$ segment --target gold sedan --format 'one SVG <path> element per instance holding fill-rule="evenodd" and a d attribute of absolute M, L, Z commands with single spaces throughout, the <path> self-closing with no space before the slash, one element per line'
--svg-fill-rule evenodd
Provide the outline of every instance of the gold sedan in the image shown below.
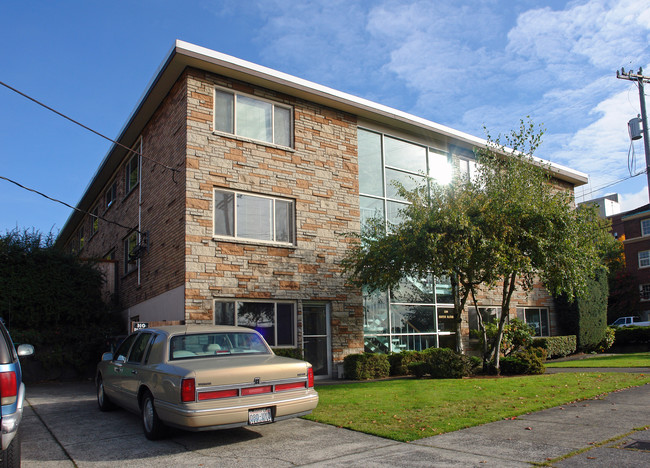
<path fill-rule="evenodd" d="M 144 434 L 148 439 L 155 440 L 165 435 L 167 426 L 196 431 L 273 423 L 280 420 L 309 414 L 318 404 L 318 395 L 315 390 L 312 366 L 304 361 L 276 356 L 258 332 L 244 327 L 190 325 L 141 329 L 128 336 L 114 353 L 105 353 L 97 367 L 96 382 L 98 406 L 103 412 L 112 409 L 117 405 L 141 415 Z"/>

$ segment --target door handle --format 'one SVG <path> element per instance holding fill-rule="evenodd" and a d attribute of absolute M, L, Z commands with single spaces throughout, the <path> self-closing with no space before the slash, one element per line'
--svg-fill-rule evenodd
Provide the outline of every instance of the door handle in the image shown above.
<path fill-rule="evenodd" d="M 138 373 L 137 370 L 132 370 L 131 373 L 135 375 Z"/>

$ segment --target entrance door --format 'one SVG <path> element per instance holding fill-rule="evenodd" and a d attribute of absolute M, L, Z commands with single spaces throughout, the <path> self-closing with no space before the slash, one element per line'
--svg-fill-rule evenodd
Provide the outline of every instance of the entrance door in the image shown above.
<path fill-rule="evenodd" d="M 321 303 L 303 303 L 303 344 L 305 360 L 312 364 L 315 376 L 319 376 L 326 377 L 331 375 L 330 362 L 331 364 L 331 350 L 329 331 L 330 316 L 329 305 Z"/>

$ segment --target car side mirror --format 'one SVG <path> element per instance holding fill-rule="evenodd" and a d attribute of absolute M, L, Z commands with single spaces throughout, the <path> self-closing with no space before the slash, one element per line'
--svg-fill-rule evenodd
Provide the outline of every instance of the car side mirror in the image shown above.
<path fill-rule="evenodd" d="M 113 360 L 113 353 L 109 352 L 106 352 L 102 354 L 102 361 L 109 361 Z"/>
<path fill-rule="evenodd" d="M 17 353 L 19 357 L 29 356 L 34 354 L 34 349 L 33 345 L 27 344 L 20 344 L 17 349 Z"/>

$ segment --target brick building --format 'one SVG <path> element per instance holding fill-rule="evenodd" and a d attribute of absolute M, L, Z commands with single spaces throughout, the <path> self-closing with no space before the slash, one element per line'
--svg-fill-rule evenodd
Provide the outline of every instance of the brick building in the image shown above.
<path fill-rule="evenodd" d="M 77 207 L 91 215 L 73 211 L 56 242 L 86 257 L 107 259 L 115 269 L 114 294 L 127 321 L 158 323 L 232 323 L 256 327 L 274 347 L 302 347 L 318 374 L 330 376 L 346 354 L 368 350 L 389 351 L 451 345 L 456 338 L 447 316 L 451 304 L 450 287 L 444 280 L 406 280 L 397 292 L 362 296 L 362 291 L 347 287 L 339 263 L 349 245 L 344 233 L 358 232 L 364 218 L 380 214 L 390 221 L 396 220 L 403 205 L 391 182 L 396 180 L 406 183 L 425 172 L 450 182 L 456 174 L 474 171 L 473 149 L 486 141 L 409 114 L 178 40 L 113 145 L 104 159 Z M 537 325 L 540 334 L 552 334 L 555 321 L 552 299 L 538 288 L 531 294 L 513 299 L 516 308 L 509 312 Z M 586 175 L 551 163 L 550 168 L 558 184 L 569 189 L 587 182 Z M 488 295 L 484 299 L 486 308 L 500 301 Z M 465 318 L 471 327 L 472 313 Z"/>

